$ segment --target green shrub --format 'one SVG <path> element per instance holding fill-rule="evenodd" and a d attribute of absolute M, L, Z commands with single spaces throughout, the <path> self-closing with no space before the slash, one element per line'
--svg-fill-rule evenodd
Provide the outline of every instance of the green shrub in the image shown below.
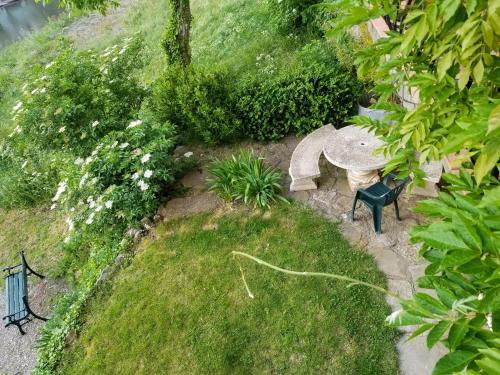
<path fill-rule="evenodd" d="M 338 126 L 342 124 L 355 110 L 360 87 L 354 75 L 350 72 L 338 66 L 333 59 L 329 66 L 325 64 L 314 64 L 278 74 L 266 80 L 258 80 L 258 76 L 241 85 L 237 103 L 239 116 L 244 126 L 245 133 L 250 137 L 261 141 L 278 140 L 290 133 L 306 134 L 328 122 Z"/>
<path fill-rule="evenodd" d="M 93 50 L 79 51 L 69 47 L 46 66 L 35 66 L 23 87 L 23 95 L 19 102 L 12 109 L 14 128 L 13 137 L 25 137 L 32 143 L 47 149 L 59 149 L 64 148 L 80 152 L 91 149 L 98 139 L 110 131 L 119 129 L 129 119 L 134 117 L 140 108 L 145 92 L 136 79 L 132 75 L 135 70 L 143 65 L 141 54 L 142 43 L 139 38 L 126 38 L 122 44 L 107 48 L 102 54 Z"/>
<path fill-rule="evenodd" d="M 200 139 L 207 143 L 212 144 L 231 140 L 239 134 L 240 124 L 235 116 L 231 90 L 228 84 L 229 79 L 223 72 L 212 73 L 189 67 L 184 68 L 176 65 L 168 67 L 155 85 L 153 92 L 153 106 L 155 114 L 160 122 L 168 121 L 178 126 L 182 132 L 191 137 Z"/>
<path fill-rule="evenodd" d="M 311 6 L 323 2 L 320 0 L 267 0 L 273 17 L 273 22 L 282 32 L 289 32 L 307 30 L 318 33 L 321 29 L 322 17 L 322 10 L 311 8 Z"/>
<path fill-rule="evenodd" d="M 282 173 L 278 170 L 271 167 L 265 167 L 262 159 L 257 157 L 251 153 L 246 151 L 240 151 L 239 155 L 233 155 L 231 158 L 224 160 L 215 159 L 210 166 L 209 169 L 211 176 L 208 180 L 210 190 L 215 192 L 221 197 L 226 200 L 241 200 L 246 204 L 253 203 L 254 207 L 269 208 L 270 204 L 278 200 L 287 201 L 281 194 L 283 190 L 281 183 Z"/>
<path fill-rule="evenodd" d="M 49 200 L 53 193 L 60 178 L 59 171 L 60 164 L 65 157 L 58 152 L 45 152 L 35 149 L 28 149 L 24 146 L 22 150 L 6 143 L 0 144 L 0 207 L 4 208 L 25 207 Z"/>

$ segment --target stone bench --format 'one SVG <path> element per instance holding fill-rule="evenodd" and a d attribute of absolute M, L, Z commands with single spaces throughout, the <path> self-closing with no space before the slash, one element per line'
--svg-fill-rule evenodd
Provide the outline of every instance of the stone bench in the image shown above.
<path fill-rule="evenodd" d="M 320 176 L 319 163 L 319 159 L 323 151 L 326 142 L 331 134 L 336 131 L 332 124 L 328 124 L 314 131 L 306 136 L 296 147 L 292 155 L 289 169 L 289 173 L 292 179 L 290 187 L 290 191 L 299 191 L 303 190 L 318 189 L 314 179 Z"/>

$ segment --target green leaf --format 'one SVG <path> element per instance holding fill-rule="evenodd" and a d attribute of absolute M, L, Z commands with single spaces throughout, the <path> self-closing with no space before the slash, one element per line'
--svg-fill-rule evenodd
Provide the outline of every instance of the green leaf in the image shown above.
<path fill-rule="evenodd" d="M 429 333 L 427 337 L 427 345 L 428 349 L 431 349 L 440 339 L 448 329 L 450 325 L 451 324 L 447 321 L 441 321 L 435 325 Z"/>
<path fill-rule="evenodd" d="M 420 306 L 426 310 L 432 312 L 430 313 L 442 315 L 447 314 L 448 308 L 443 304 L 439 301 L 433 297 L 427 294 L 423 293 L 416 293 L 414 297 L 414 301 Z"/>
<path fill-rule="evenodd" d="M 482 180 L 495 166 L 498 162 L 500 158 L 500 147 L 499 142 L 492 141 L 487 143 L 485 147 L 481 151 L 481 153 L 476 162 L 474 166 L 474 174 L 477 182 L 479 185 Z"/>
<path fill-rule="evenodd" d="M 467 0 L 466 2 L 466 6 L 467 14 L 470 16 L 474 11 L 477 5 L 477 0 Z"/>
<path fill-rule="evenodd" d="M 488 129 L 487 134 L 489 134 L 500 128 L 500 105 L 497 105 L 492 111 L 489 116 L 488 123 Z"/>
<path fill-rule="evenodd" d="M 454 55 L 453 51 L 449 51 L 441 58 L 440 59 L 437 65 L 438 81 L 442 81 L 446 74 L 448 70 L 451 66 L 453 62 L 453 59 Z"/>
<path fill-rule="evenodd" d="M 476 364 L 489 375 L 499 375 L 500 373 L 500 360 L 495 360 L 491 358 L 482 358 L 480 359 L 475 361 Z"/>
<path fill-rule="evenodd" d="M 500 186 L 498 186 L 493 189 L 486 191 L 478 207 L 484 208 L 491 207 L 500 207 Z"/>
<path fill-rule="evenodd" d="M 468 82 L 470 77 L 471 72 L 469 67 L 463 67 L 458 74 L 457 79 L 458 77 L 458 86 L 460 91 L 464 89 Z"/>
<path fill-rule="evenodd" d="M 412 332 L 410 336 L 407 338 L 406 342 L 410 341 L 411 340 L 416 337 L 425 332 L 435 326 L 433 325 L 435 324 L 429 323 L 428 324 L 424 324 L 420 326 Z"/>
<path fill-rule="evenodd" d="M 445 23 L 453 17 L 457 11 L 462 1 L 458 0 L 446 0 L 442 2 L 441 3 L 443 18 L 443 22 Z"/>
<path fill-rule="evenodd" d="M 453 250 L 457 249 L 468 250 L 469 248 L 462 239 L 457 236 L 453 231 L 449 230 L 443 230 L 443 228 L 436 223 L 429 226 L 428 230 L 421 231 L 416 234 L 416 238 L 436 248 L 444 250 Z"/>
<path fill-rule="evenodd" d="M 451 352 L 442 357 L 437 363 L 433 371 L 432 375 L 449 375 L 459 371 L 466 367 L 474 358 L 478 356 L 478 353 L 474 353 L 466 351 L 460 350 Z"/>
<path fill-rule="evenodd" d="M 386 324 L 390 326 L 402 326 L 417 325 L 426 323 L 424 319 L 418 316 L 414 315 L 402 310 L 394 312 L 386 318 Z"/>
<path fill-rule="evenodd" d="M 459 212 L 456 212 L 452 219 L 453 224 L 455 225 L 456 231 L 459 235 L 465 242 L 467 245 L 473 249 L 482 250 L 482 242 L 480 237 L 473 225 L 470 221 L 466 219 L 464 215 Z"/>
<path fill-rule="evenodd" d="M 475 79 L 478 84 L 482 81 L 484 73 L 484 68 L 483 64 L 482 59 L 479 59 L 478 63 L 476 65 L 473 70 L 473 75 Z"/>
<path fill-rule="evenodd" d="M 444 258 L 441 263 L 441 267 L 442 269 L 450 267 L 456 267 L 467 263 L 474 259 L 479 257 L 481 253 L 471 250 L 467 250 L 461 249 L 463 250 L 457 250 L 449 251 Z"/>
<path fill-rule="evenodd" d="M 484 40 L 489 47 L 492 48 L 493 48 L 493 44 L 494 38 L 493 31 L 491 27 L 487 22 L 483 21 L 481 24 L 481 27 Z"/>
<path fill-rule="evenodd" d="M 453 324 L 449 331 L 448 338 L 448 342 L 449 346 L 452 351 L 457 348 L 464 338 L 469 329 L 466 318 L 462 318 Z"/>

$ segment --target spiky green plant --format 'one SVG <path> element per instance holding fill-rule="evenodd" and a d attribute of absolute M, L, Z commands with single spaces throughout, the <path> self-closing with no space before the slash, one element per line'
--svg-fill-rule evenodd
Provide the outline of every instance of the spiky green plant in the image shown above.
<path fill-rule="evenodd" d="M 263 158 L 256 157 L 252 152 L 241 150 L 239 154 L 223 160 L 219 159 L 214 159 L 209 168 L 210 176 L 207 181 L 211 191 L 213 191 L 225 200 L 240 200 L 247 204 L 253 203 L 254 207 L 265 208 L 269 208 L 271 203 L 281 200 L 288 202 L 282 195 L 283 189 L 281 182 L 283 173 L 275 168 L 265 166 Z"/>

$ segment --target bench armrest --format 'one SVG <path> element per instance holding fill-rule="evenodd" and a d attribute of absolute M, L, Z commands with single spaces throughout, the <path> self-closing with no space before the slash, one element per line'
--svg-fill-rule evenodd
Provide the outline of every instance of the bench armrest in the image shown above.
<path fill-rule="evenodd" d="M 2 269 L 3 272 L 6 272 L 19 267 L 21 266 L 21 264 L 17 264 L 19 265 L 10 266 Z"/>

